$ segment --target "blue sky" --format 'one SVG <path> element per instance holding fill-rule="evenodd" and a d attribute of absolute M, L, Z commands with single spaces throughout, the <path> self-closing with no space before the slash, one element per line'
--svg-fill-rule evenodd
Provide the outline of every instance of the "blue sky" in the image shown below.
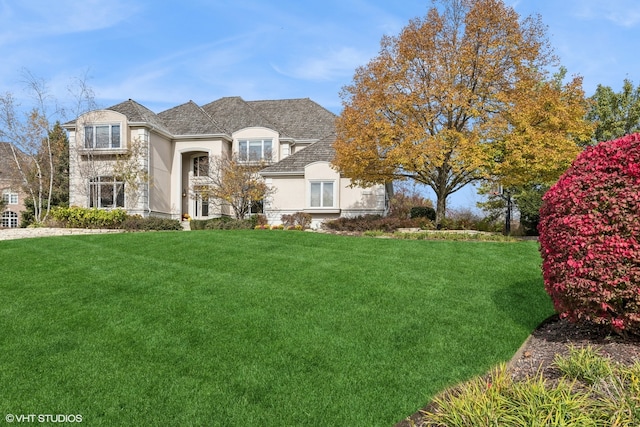
<path fill-rule="evenodd" d="M 396 35 L 413 17 L 423 17 L 431 4 L 431 0 L 333 0 L 313 1 L 291 0 L 192 0 L 170 1 L 142 0 L 0 0 L 0 93 L 12 92 L 19 100 L 23 94 L 22 69 L 45 80 L 52 95 L 61 102 L 69 98 L 68 89 L 75 79 L 86 75 L 100 107 L 106 107 L 131 98 L 157 112 L 192 100 L 201 105 L 224 96 L 240 96 L 247 100 L 309 97 L 338 115 L 341 109 L 340 89 L 352 81 L 355 68 L 366 63 L 378 53 L 381 36 Z M 640 38 L 640 0 L 504 0 L 522 16 L 540 13 L 556 52 L 569 74 L 583 75 L 586 94 L 592 95 L 599 83 L 619 91 L 625 78 L 640 84 L 640 56 L 637 51 Z M 453 205 L 475 205 L 473 192 L 457 195 Z"/>

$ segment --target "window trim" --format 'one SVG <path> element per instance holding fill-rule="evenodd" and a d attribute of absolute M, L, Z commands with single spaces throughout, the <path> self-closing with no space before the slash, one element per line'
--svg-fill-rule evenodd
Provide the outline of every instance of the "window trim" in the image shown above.
<path fill-rule="evenodd" d="M 91 124 L 85 124 L 84 129 L 84 139 L 83 148 L 86 150 L 123 150 L 123 127 L 121 123 L 93 123 Z M 98 128 L 103 128 L 108 126 L 108 146 L 98 146 Z M 114 146 L 114 128 L 119 127 L 117 135 L 118 137 L 117 146 Z M 91 137 L 91 144 L 88 144 L 89 134 Z"/>

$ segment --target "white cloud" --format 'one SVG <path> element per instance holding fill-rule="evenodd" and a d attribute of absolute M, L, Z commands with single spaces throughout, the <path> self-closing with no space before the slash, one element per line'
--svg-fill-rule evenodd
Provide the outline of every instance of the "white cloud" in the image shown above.
<path fill-rule="evenodd" d="M 322 56 L 306 58 L 300 61 L 292 61 L 288 64 L 283 66 L 272 63 L 272 67 L 279 73 L 286 76 L 304 80 L 317 81 L 328 80 L 332 80 L 338 77 L 343 77 L 352 75 L 357 67 L 361 65 L 365 65 L 371 58 L 369 54 L 350 47 L 343 47 L 336 50 L 331 50 Z"/>
<path fill-rule="evenodd" d="M 12 2 L 5 0 L 0 3 L 0 21 L 4 23 L 0 30 L 0 46 L 12 42 L 28 39 L 98 30 L 114 26 L 138 12 L 139 8 L 121 0 L 104 1 L 100 0 L 59 0 L 55 1 L 45 0 L 23 0 L 19 2 Z"/>
<path fill-rule="evenodd" d="M 617 26 L 628 28 L 633 27 L 640 24 L 640 4 L 635 0 L 623 0 L 609 1 L 593 0 L 585 1 L 583 0 L 576 3 L 575 14 L 579 18 L 587 20 L 599 20 L 603 18 Z"/>

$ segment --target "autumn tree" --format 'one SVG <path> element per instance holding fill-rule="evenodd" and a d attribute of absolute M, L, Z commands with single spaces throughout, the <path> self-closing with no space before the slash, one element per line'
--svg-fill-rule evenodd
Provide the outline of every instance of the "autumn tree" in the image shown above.
<path fill-rule="evenodd" d="M 398 36 L 383 36 L 379 55 L 355 72 L 353 83 L 341 91 L 344 109 L 337 121 L 337 132 L 335 166 L 356 184 L 365 185 L 408 179 L 413 179 L 432 188 L 436 196 L 436 221 L 439 225 L 445 215 L 447 197 L 468 184 L 491 175 L 496 151 L 493 145 L 497 142 L 510 149 L 520 143 L 532 144 L 530 151 L 536 153 L 534 146 L 547 143 L 552 146 L 557 140 L 547 142 L 532 138 L 507 139 L 507 135 L 516 127 L 509 119 L 524 118 L 514 115 L 505 117 L 516 105 L 530 111 L 535 110 L 534 105 L 526 105 L 527 96 L 532 95 L 530 104 L 539 102 L 546 90 L 546 70 L 557 64 L 539 16 L 531 16 L 521 20 L 518 14 L 500 0 L 440 0 L 430 9 L 424 19 L 412 19 Z M 526 133 L 536 126 L 534 122 L 520 128 Z M 553 117 L 556 121 L 564 123 L 567 117 Z"/>
<path fill-rule="evenodd" d="M 634 88 L 633 83 L 629 80 L 625 78 L 621 92 L 616 93 L 610 86 L 598 85 L 594 95 L 590 98 L 592 102 L 587 118 L 596 124 L 594 135 L 594 142 L 608 141 L 640 131 L 640 85 Z"/>
<path fill-rule="evenodd" d="M 244 219 L 250 212 L 252 204 L 260 203 L 273 192 L 258 172 L 267 165 L 261 161 L 242 161 L 235 155 L 230 158 L 219 156 L 212 156 L 208 158 L 208 164 L 202 165 L 203 171 L 198 179 L 194 179 L 194 184 L 191 190 L 192 197 L 198 197 L 218 207 L 226 205 L 230 206 L 236 219 Z"/>

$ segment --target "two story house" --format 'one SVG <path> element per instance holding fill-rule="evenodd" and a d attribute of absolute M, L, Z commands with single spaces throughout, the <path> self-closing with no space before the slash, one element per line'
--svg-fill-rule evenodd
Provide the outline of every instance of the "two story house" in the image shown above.
<path fill-rule="evenodd" d="M 194 189 L 214 157 L 229 158 L 233 156 L 241 161 L 263 160 L 268 166 L 259 173 L 272 190 L 261 207 L 270 224 L 279 224 L 283 214 L 306 212 L 312 215 L 312 227 L 318 227 L 323 221 L 343 216 L 385 213 L 387 202 L 384 186 L 352 187 L 349 179 L 343 177 L 330 166 L 334 153 L 332 146 L 335 136 L 335 115 L 308 98 L 278 100 L 246 101 L 239 97 L 226 97 L 201 106 L 191 101 L 156 114 L 136 101 L 129 100 L 102 110 L 91 111 L 64 125 L 69 133 L 70 151 L 70 205 L 100 208 L 124 208 L 131 214 L 180 218 L 186 215 L 198 219 L 232 215 L 229 206 L 202 198 Z"/>
<path fill-rule="evenodd" d="M 5 142 L 0 142 L 0 197 L 2 198 L 4 207 L 0 210 L 0 228 L 14 228 L 19 227 L 21 214 L 26 209 L 24 204 L 26 196 L 22 188 L 19 172 L 14 157 L 14 153 L 9 143 Z M 24 154 L 17 149 L 16 153 L 19 161 Z"/>

